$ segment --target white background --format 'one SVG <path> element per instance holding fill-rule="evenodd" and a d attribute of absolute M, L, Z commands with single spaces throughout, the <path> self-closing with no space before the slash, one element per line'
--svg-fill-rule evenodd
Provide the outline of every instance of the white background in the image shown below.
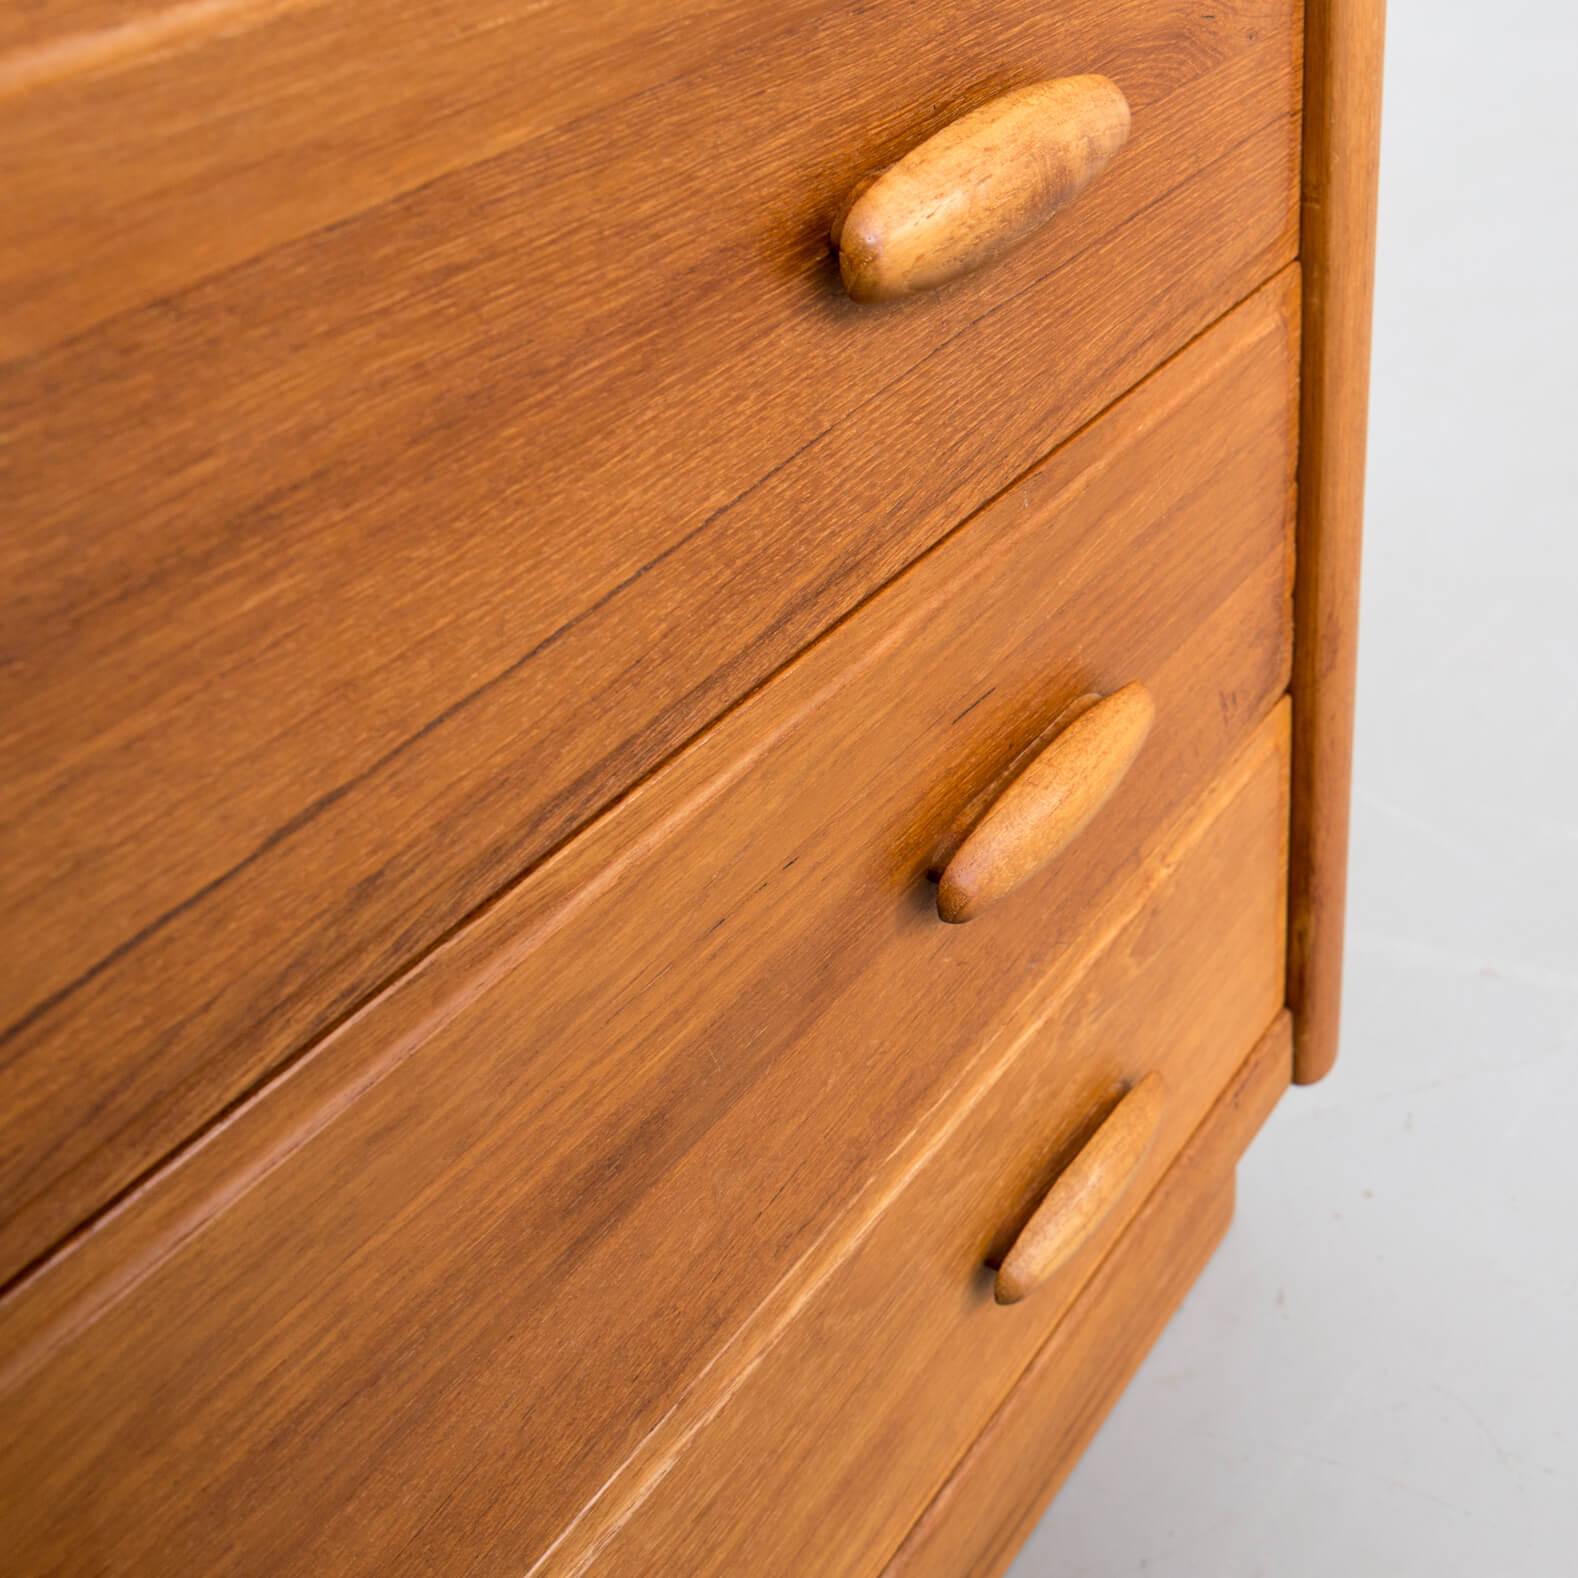
<path fill-rule="evenodd" d="M 1226 1243 L 1012 1569 L 1012 1578 L 1417 1578 L 1573 1578 L 1578 1570 L 1578 449 L 1578 9 L 1570 0 L 1515 0 L 1492 7 L 1455 0 L 1393 0 L 1388 55 L 1346 1006 L 1341 1063 L 1328 1082 L 1287 1096 L 1240 1169 L 1239 1215 Z"/>

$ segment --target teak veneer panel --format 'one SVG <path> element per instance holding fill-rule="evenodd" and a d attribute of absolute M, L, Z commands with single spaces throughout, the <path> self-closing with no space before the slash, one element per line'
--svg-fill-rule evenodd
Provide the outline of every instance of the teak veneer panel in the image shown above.
<path fill-rule="evenodd" d="M 768 70 L 731 57 L 86 334 L 0 374 L 6 649 L 0 696 L 9 731 L 0 891 L 6 974 L 0 990 L 0 1277 L 37 1255 L 372 993 L 1042 455 L 1288 260 L 1295 250 L 1298 42 L 1285 16 L 1114 9 L 1105 64 L 1136 94 L 1132 141 L 1081 200 L 1001 266 L 928 299 L 872 310 L 844 299 L 825 240 L 827 216 L 857 174 L 948 117 L 988 70 L 1039 75 L 1096 35 L 1087 23 L 997 0 L 957 27 L 895 29 L 884 8 L 848 7 L 795 57 L 795 93 L 745 90 Z"/>
<path fill-rule="evenodd" d="M 993 1578 L 1004 1570 L 1078 1459 L 1214 1249 L 1231 1216 L 1234 1166 L 1287 1087 L 1292 1060 L 1291 1022 L 1285 1013 L 1265 1034 L 1059 1326 L 953 1472 L 884 1572 L 884 1578 Z"/>
<path fill-rule="evenodd" d="M 1298 278 L 1289 270 L 1067 445 L 454 937 L 0 1305 L 0 1487 L 21 1573 L 64 1553 L 112 1553 L 123 1570 L 321 1572 L 327 1562 L 423 1572 L 457 1543 L 517 1564 L 536 1557 L 701 1376 L 741 1320 L 787 1282 L 875 1168 L 971 1068 L 981 1038 L 1033 981 L 1075 971 L 1105 916 L 1136 900 L 1186 808 L 1253 734 L 1288 679 Z M 1155 696 L 1158 718 L 1141 763 L 1055 867 L 966 928 L 941 925 L 926 870 L 957 815 L 1072 698 L 1139 677 Z"/>
<path fill-rule="evenodd" d="M 968 7 L 895 1 L 783 0 L 768 8 L 747 0 L 436 0 L 420 7 L 392 0 L 233 0 L 202 4 L 50 4 L 0 13 L 0 146 L 8 200 L 0 258 L 0 357 L 24 355 L 435 183 L 468 166 L 496 160 L 500 181 L 541 182 L 540 166 L 525 149 L 557 134 L 585 178 L 598 179 L 599 148 L 641 98 L 695 107 L 662 123 L 640 159 L 648 167 L 668 149 L 693 163 L 704 196 L 660 188 L 648 200 L 695 244 L 702 216 L 732 217 L 729 190 L 753 179 L 735 165 L 729 144 L 742 132 L 766 171 L 776 142 L 810 153 L 798 183 L 736 194 L 777 207 L 826 196 L 821 168 L 857 156 L 872 127 L 891 132 L 976 104 L 994 85 L 1090 70 L 1122 72 L 1148 100 L 1180 72 L 1204 69 L 1261 38 L 1287 38 L 1291 0 L 1071 0 L 1053 17 L 1009 0 L 980 0 Z M 764 236 L 758 221 L 717 241 L 782 252 L 785 238 Z M 597 281 L 618 270 L 617 254 L 604 253 Z M 808 144 L 798 130 L 810 116 L 824 122 Z M 584 215 L 593 226 L 616 218 L 589 205 Z"/>
<path fill-rule="evenodd" d="M 976 1087 L 954 1097 L 941 1124 L 904 1158 L 905 1186 L 743 1377 L 725 1371 L 716 1419 L 697 1424 L 709 1398 L 687 1399 L 644 1447 L 628 1478 L 605 1494 L 612 1507 L 566 1541 L 542 1571 L 572 1574 L 853 1578 L 872 1572 L 899 1541 L 1201 1119 L 1283 1002 L 1287 840 L 1288 706 L 1283 703 L 1211 791 L 1196 819 L 1164 856 L 1158 886 L 1117 934 L 1093 940 L 1093 960 L 1077 978 L 1026 1005 L 992 1037 Z M 989 1268 L 1124 1088 L 1155 1071 L 1167 1090 L 1161 1130 L 1127 1193 L 1050 1283 L 1011 1308 L 996 1303 Z"/>

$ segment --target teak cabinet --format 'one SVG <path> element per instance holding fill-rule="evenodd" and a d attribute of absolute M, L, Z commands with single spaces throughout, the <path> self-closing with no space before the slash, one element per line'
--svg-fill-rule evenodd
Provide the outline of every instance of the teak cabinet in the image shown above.
<path fill-rule="evenodd" d="M 0 1120 L 0 1568 L 8 1574 L 979 1574 L 1003 1567 L 1226 1228 L 1237 1158 L 1288 1083 L 1319 1078 L 1335 1055 L 1382 38 L 1377 0 L 982 0 L 574 3 L 165 6 L 71 0 L 0 16 L 0 119 L 12 181 L 0 267 L 4 706 Z"/>

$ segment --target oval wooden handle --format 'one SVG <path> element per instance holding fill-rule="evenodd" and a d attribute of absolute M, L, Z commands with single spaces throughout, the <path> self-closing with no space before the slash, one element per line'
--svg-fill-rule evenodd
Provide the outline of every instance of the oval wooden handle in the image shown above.
<path fill-rule="evenodd" d="M 1003 1259 L 996 1276 L 995 1299 L 998 1304 L 1014 1304 L 1045 1284 L 1088 1238 L 1093 1229 L 1126 1192 L 1156 1136 L 1164 1107 L 1165 1089 L 1159 1074 L 1151 1073 L 1130 1089 L 1050 1190 Z"/>
<path fill-rule="evenodd" d="M 886 169 L 856 185 L 834 222 L 832 235 L 848 295 L 861 302 L 886 301 L 934 287 L 977 268 L 1011 248 L 1079 194 L 1127 141 L 1131 109 L 1118 85 L 1100 75 L 1086 75 L 1045 81 L 1009 92 L 964 115 Z"/>
<path fill-rule="evenodd" d="M 965 923 L 1041 869 L 1081 831 L 1122 782 L 1151 729 L 1156 709 L 1146 686 L 1135 681 L 1102 699 L 1080 698 L 1078 715 L 1041 750 L 995 799 L 948 860 L 939 877 L 936 908 L 941 919 L 950 923 Z"/>

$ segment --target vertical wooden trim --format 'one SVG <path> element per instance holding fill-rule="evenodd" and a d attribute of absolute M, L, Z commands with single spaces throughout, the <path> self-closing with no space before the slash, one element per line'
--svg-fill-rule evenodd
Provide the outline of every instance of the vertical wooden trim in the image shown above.
<path fill-rule="evenodd" d="M 1302 208 L 1303 342 L 1293 696 L 1294 710 L 1289 961 L 1289 1004 L 1295 1015 L 1294 1079 L 1301 1084 L 1321 1079 L 1335 1061 L 1340 1010 L 1356 655 L 1356 625 L 1364 487 L 1385 0 L 1306 0 L 1305 105 Z"/>

